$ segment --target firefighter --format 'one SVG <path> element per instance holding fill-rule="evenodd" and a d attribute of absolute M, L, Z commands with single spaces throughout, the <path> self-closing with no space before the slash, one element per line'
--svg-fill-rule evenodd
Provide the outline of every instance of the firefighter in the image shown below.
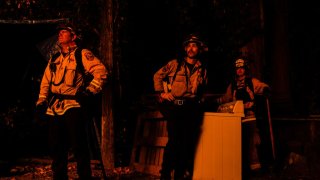
<path fill-rule="evenodd" d="M 234 63 L 235 77 L 229 85 L 224 95 L 216 100 L 220 104 L 238 100 L 242 100 L 244 104 L 244 108 L 245 118 L 242 119 L 242 149 L 243 179 L 247 179 L 251 171 L 256 171 L 261 169 L 261 165 L 258 151 L 258 147 L 261 143 L 259 131 L 257 127 L 256 116 L 256 108 L 255 95 L 260 94 L 265 94 L 269 93 L 270 87 L 266 83 L 262 82 L 256 78 L 249 75 L 249 68 L 248 61 L 243 57 L 238 57 Z"/>
<path fill-rule="evenodd" d="M 171 60 L 164 66 L 159 69 L 154 75 L 154 90 L 159 94 L 160 110 L 167 122 L 168 140 L 165 148 L 163 158 L 162 167 L 160 171 L 161 179 L 171 179 L 172 172 L 174 169 L 174 179 L 191 178 L 193 171 L 193 166 L 194 152 L 202 121 L 203 113 L 202 103 L 204 90 L 207 84 L 207 72 L 203 62 L 203 53 L 209 49 L 197 34 L 190 34 L 183 43 L 184 55 L 180 58 Z"/>
<path fill-rule="evenodd" d="M 58 180 L 68 180 L 67 170 L 68 156 L 68 149 L 72 148 L 77 164 L 77 171 L 79 178 L 84 180 L 91 179 L 91 172 L 89 152 L 85 128 L 86 124 L 86 117 L 83 113 L 84 99 L 91 98 L 96 94 L 100 92 L 106 82 L 108 75 L 106 68 L 100 60 L 88 49 L 80 49 L 76 43 L 79 39 L 76 29 L 71 24 L 63 24 L 58 26 L 58 43 L 60 50 L 58 54 L 52 56 L 45 70 L 41 81 L 40 88 L 39 97 L 36 103 L 36 109 L 40 112 L 46 113 L 50 118 L 50 123 L 49 142 L 51 147 L 53 179 Z M 90 74 L 92 78 L 86 85 L 85 78 L 86 74 Z M 77 59 L 77 52 L 80 54 Z"/>

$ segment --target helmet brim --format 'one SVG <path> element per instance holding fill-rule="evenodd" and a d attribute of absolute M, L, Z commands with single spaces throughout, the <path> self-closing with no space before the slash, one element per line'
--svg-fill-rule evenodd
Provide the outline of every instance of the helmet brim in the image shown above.
<path fill-rule="evenodd" d="M 184 48 L 186 46 L 190 43 L 197 43 L 202 50 L 207 51 L 208 51 L 208 46 L 207 48 L 206 44 L 201 41 L 197 40 L 188 40 L 184 42 L 183 43 Z"/>
<path fill-rule="evenodd" d="M 72 26 L 70 26 L 62 24 L 63 25 L 60 25 L 56 28 L 58 32 L 62 30 L 67 30 L 71 33 L 76 35 L 77 34 Z"/>

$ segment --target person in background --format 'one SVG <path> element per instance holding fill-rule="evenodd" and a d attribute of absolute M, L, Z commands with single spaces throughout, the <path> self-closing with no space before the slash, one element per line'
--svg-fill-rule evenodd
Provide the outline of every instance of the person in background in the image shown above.
<path fill-rule="evenodd" d="M 167 121 L 168 141 L 165 148 L 163 158 L 162 167 L 160 171 L 161 176 L 160 179 L 171 179 L 172 172 L 174 169 L 174 179 L 192 179 L 194 153 L 197 140 L 199 134 L 203 116 L 203 110 L 202 106 L 203 96 L 207 82 L 207 72 L 203 62 L 203 53 L 209 49 L 197 34 L 190 34 L 183 43 L 184 53 L 183 57 L 171 60 L 164 66 L 159 69 L 154 75 L 153 79 L 154 83 L 154 88 L 159 96 L 160 107 L 160 111 Z"/>
<path fill-rule="evenodd" d="M 50 123 L 49 142 L 51 146 L 53 180 L 68 180 L 68 150 L 72 148 L 77 164 L 77 171 L 79 179 L 86 180 L 91 179 L 91 173 L 90 158 L 86 134 L 86 120 L 83 109 L 85 99 L 90 98 L 101 91 L 107 80 L 108 73 L 103 63 L 88 49 L 81 49 L 77 46 L 78 36 L 74 27 L 70 24 L 63 24 L 58 26 L 58 43 L 60 50 L 58 54 L 52 56 L 44 72 L 40 86 L 39 98 L 36 103 L 36 109 L 40 112 L 46 113 L 50 118 Z M 92 79 L 86 84 L 85 80 L 85 74 L 91 74 Z M 76 59 L 76 52 L 78 48 L 81 59 Z"/>
<path fill-rule="evenodd" d="M 235 77 L 231 82 L 227 88 L 225 94 L 217 99 L 217 103 L 220 104 L 238 100 L 242 100 L 244 105 L 245 118 L 242 119 L 242 155 L 243 179 L 247 179 L 251 171 L 257 170 L 261 168 L 258 152 L 258 147 L 261 143 L 259 131 L 257 127 L 256 117 L 256 107 L 255 96 L 259 94 L 265 94 L 269 93 L 270 87 L 266 83 L 262 82 L 256 78 L 249 75 L 249 70 L 248 61 L 243 57 L 238 57 L 234 63 L 234 67 Z"/>

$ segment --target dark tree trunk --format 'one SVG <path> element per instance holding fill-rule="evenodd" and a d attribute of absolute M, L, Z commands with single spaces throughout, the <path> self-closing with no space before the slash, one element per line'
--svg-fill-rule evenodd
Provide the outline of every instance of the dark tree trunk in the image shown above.
<path fill-rule="evenodd" d="M 102 128 L 101 150 L 103 162 L 105 169 L 110 169 L 114 168 L 114 122 L 113 99 L 114 79 L 112 75 L 110 79 L 110 76 L 106 87 L 103 91 L 102 100 L 102 117 L 101 122 L 102 122 L 101 126 Z M 113 71 L 113 63 L 114 65 L 113 58 L 113 0 L 104 0 L 102 4 L 101 13 L 101 54 L 102 60 L 107 67 L 111 75 Z"/>

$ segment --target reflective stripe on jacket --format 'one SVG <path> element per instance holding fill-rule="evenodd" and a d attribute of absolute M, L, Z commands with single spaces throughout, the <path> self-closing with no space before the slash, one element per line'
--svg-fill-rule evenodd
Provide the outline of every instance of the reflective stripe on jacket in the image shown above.
<path fill-rule="evenodd" d="M 62 54 L 54 60 L 50 60 L 45 70 L 41 83 L 40 88 L 39 99 L 37 104 L 44 100 L 50 101 L 49 96 L 50 93 L 56 94 L 67 95 L 75 95 L 78 90 L 83 84 L 83 78 L 82 73 L 77 70 L 77 65 L 75 57 L 76 46 L 67 55 L 63 56 Z M 92 54 L 92 52 L 87 49 L 83 49 L 81 53 L 82 55 L 82 62 L 84 67 L 85 73 L 90 73 L 94 78 L 86 88 L 94 94 L 99 93 L 101 90 L 107 79 L 108 74 L 106 68 L 99 59 Z M 80 104 L 74 99 L 55 99 L 54 102 L 50 102 L 50 107 L 48 107 L 47 114 L 52 115 L 61 115 L 65 113 L 67 109 L 80 107 Z M 55 68 L 55 72 L 50 71 L 50 64 L 54 62 Z"/>
<path fill-rule="evenodd" d="M 252 100 L 254 100 L 254 97 L 252 97 L 256 94 L 262 94 L 265 87 L 266 88 L 270 88 L 266 83 L 262 82 L 256 78 L 253 77 L 251 78 L 253 87 L 253 93 L 249 87 L 246 87 L 246 90 Z M 232 83 L 230 83 L 224 95 L 219 98 L 217 100 L 219 104 L 221 104 L 237 100 L 236 95 L 235 89 L 233 93 L 232 90 Z M 244 108 L 247 109 L 248 109 L 254 106 L 254 101 L 248 101 L 249 102 L 244 102 Z M 254 112 L 249 112 L 250 114 L 250 116 L 254 116 Z M 245 115 L 248 116 L 248 114 Z"/>

